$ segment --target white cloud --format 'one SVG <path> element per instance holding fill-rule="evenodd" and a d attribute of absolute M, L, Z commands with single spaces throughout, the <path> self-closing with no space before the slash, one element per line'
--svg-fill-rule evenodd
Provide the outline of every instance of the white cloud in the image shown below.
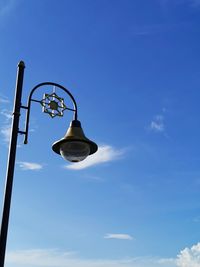
<path fill-rule="evenodd" d="M 12 120 L 11 122 L 12 116 L 12 111 L 8 109 L 5 108 L 0 111 L 0 115 L 3 117 L 3 121 L 2 125 L 3 124 L 0 128 L 0 133 L 3 137 L 3 140 L 7 143 L 9 142 L 11 133 L 11 126 Z M 31 128 L 30 127 L 29 132 L 33 132 L 35 129 L 32 127 L 32 120 L 30 124 L 31 126 L 29 126 L 33 128 Z M 22 146 L 19 143 L 18 147 Z"/>
<path fill-rule="evenodd" d="M 43 165 L 37 163 L 29 162 L 25 162 L 21 161 L 23 162 L 17 162 L 19 166 L 22 170 L 39 170 L 43 168 Z"/>
<path fill-rule="evenodd" d="M 151 121 L 150 125 L 150 129 L 155 132 L 163 132 L 165 131 L 164 118 L 162 115 L 158 115 L 156 116 L 155 116 L 154 120 Z"/>
<path fill-rule="evenodd" d="M 101 177 L 96 175 L 84 175 L 83 177 L 85 180 L 97 182 L 104 182 L 105 181 L 104 178 Z"/>
<path fill-rule="evenodd" d="M 72 267 L 128 267 L 176 267 L 175 262 L 173 259 L 147 258 L 149 257 L 139 258 L 141 257 L 133 258 L 128 258 L 119 260 L 103 259 L 81 259 L 75 254 L 77 253 L 60 251 L 55 249 L 51 249 L 47 250 L 43 249 L 36 249 L 34 250 L 25 250 L 8 252 L 6 259 L 6 266 L 11 267 L 20 267 L 24 266 L 29 267 Z"/>
<path fill-rule="evenodd" d="M 200 267 L 200 243 L 197 243 L 197 244 L 193 246 L 190 248 L 186 248 L 182 250 L 178 256 L 177 262 L 177 266 L 180 267 Z"/>
<path fill-rule="evenodd" d="M 8 104 L 10 101 L 9 102 L 8 98 L 0 96 L 0 103 L 4 104 Z"/>
<path fill-rule="evenodd" d="M 2 109 L 4 110 L 1 110 L 0 114 L 5 117 L 7 121 L 11 120 L 12 116 L 12 112 L 11 111 L 7 109 Z"/>
<path fill-rule="evenodd" d="M 105 235 L 104 238 L 107 239 L 113 239 L 128 240 L 132 240 L 133 238 L 131 235 L 127 234 L 118 234 L 120 233 L 116 234 L 109 233 Z"/>
<path fill-rule="evenodd" d="M 104 145 L 99 147 L 97 152 L 94 154 L 90 156 L 83 161 L 77 163 L 73 163 L 69 165 L 65 166 L 65 168 L 73 170 L 78 170 L 86 168 L 99 164 L 112 161 L 118 159 L 124 154 L 124 150 L 118 150 L 108 145 Z"/>
<path fill-rule="evenodd" d="M 180 252 L 177 257 L 173 258 L 146 257 L 141 257 L 121 259 L 117 260 L 105 259 L 83 259 L 78 257 L 77 253 L 69 251 L 62 251 L 55 249 L 36 249 L 28 250 L 8 251 L 6 259 L 6 266 L 11 267 L 19 267 L 23 266 L 30 267 L 72 267 L 70 266 L 77 267 L 200 267 L 200 242 L 190 248 L 186 248 L 181 251 Z M 113 234 L 107 234 L 110 235 L 115 235 Z"/>
<path fill-rule="evenodd" d="M 0 132 L 2 136 L 4 141 L 7 143 L 8 143 L 10 139 L 11 129 L 11 124 L 12 112 L 10 110 L 6 109 L 3 109 L 0 111 L 0 115 L 4 117 L 3 125 L 0 128 Z M 6 98 L 2 97 L 0 97 L 0 102 L 3 103 L 8 103 Z"/>
<path fill-rule="evenodd" d="M 11 133 L 11 125 L 3 125 L 5 126 L 1 127 L 0 132 L 3 137 L 3 138 L 5 142 L 9 142 Z"/>

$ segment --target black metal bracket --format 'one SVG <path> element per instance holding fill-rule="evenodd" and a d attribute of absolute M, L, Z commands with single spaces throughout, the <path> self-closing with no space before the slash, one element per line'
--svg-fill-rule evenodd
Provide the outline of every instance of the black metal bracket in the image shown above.
<path fill-rule="evenodd" d="M 74 120 L 76 120 L 78 119 L 78 115 L 77 104 L 73 96 L 68 89 L 56 83 L 50 82 L 44 82 L 35 86 L 31 91 L 29 95 L 28 100 L 27 106 L 20 105 L 22 106 L 19 107 L 26 110 L 26 115 L 25 130 L 23 131 L 18 131 L 19 134 L 23 134 L 25 135 L 24 140 L 24 144 L 27 144 L 28 142 L 28 138 L 29 124 L 30 118 L 31 102 L 36 102 L 42 104 L 42 101 L 38 100 L 32 98 L 33 93 L 38 89 L 41 87 L 48 85 L 51 85 L 57 87 L 67 93 L 68 95 L 71 99 L 73 103 L 74 108 L 73 109 L 71 108 L 65 107 L 65 109 L 70 111 L 74 112 Z"/>

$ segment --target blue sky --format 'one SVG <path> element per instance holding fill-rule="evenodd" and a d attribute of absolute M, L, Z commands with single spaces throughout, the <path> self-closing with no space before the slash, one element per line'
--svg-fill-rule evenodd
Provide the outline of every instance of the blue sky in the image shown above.
<path fill-rule="evenodd" d="M 0 159 L 1 163 L 0 176 L 0 193 L 3 200 L 3 193 L 8 147 L 9 133 L 13 103 L 17 63 L 23 59 L 26 65 L 23 92 L 23 104 L 26 104 L 29 92 L 38 83 L 48 81 L 59 83 L 70 90 L 78 103 L 79 117 L 86 135 L 98 144 L 99 151 L 82 162 L 72 165 L 51 151 L 51 144 L 63 136 L 72 118 L 72 112 L 65 112 L 64 117 L 51 119 L 48 115 L 43 113 L 39 104 L 33 103 L 31 113 L 29 141 L 28 145 L 23 145 L 23 138 L 19 135 L 6 261 L 6 266 L 11 267 L 26 266 L 69 267 L 200 267 L 200 261 L 200 167 L 199 139 L 200 59 L 200 0 L 84 0 L 35 1 L 15 0 L 0 0 L 0 56 L 1 60 L 0 99 Z M 35 98 L 42 99 L 43 93 L 52 93 L 53 87 L 45 87 L 35 93 Z M 65 103 L 71 107 L 70 99 L 57 89 L 57 95 L 65 98 Z M 19 126 L 23 131 L 25 114 L 23 109 Z"/>

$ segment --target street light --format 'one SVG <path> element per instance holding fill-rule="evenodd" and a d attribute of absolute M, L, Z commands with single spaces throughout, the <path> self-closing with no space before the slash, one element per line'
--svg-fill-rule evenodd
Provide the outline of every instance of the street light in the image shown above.
<path fill-rule="evenodd" d="M 53 151 L 61 155 L 63 158 L 72 162 L 76 162 L 84 160 L 87 156 L 96 152 L 97 150 L 97 145 L 86 137 L 84 134 L 83 130 L 82 130 L 80 121 L 76 120 L 73 120 L 70 124 L 70 126 L 65 136 L 61 139 L 54 143 L 52 147 Z"/>
<path fill-rule="evenodd" d="M 54 152 L 61 155 L 65 159 L 72 162 L 78 162 L 84 160 L 87 156 L 96 152 L 98 148 L 96 144 L 87 138 L 82 130 L 80 121 L 78 120 L 77 107 L 76 101 L 68 89 L 56 83 L 48 82 L 40 83 L 33 88 L 30 93 L 27 106 L 21 105 L 21 100 L 25 65 L 23 61 L 19 61 L 16 83 L 13 117 L 11 131 L 6 177 L 4 199 L 2 213 L 2 220 L 0 234 L 0 267 L 4 266 L 6 246 L 10 210 L 15 163 L 18 134 L 24 134 L 24 144 L 28 144 L 29 117 L 30 118 L 31 103 L 36 102 L 41 104 L 44 112 L 49 114 L 53 118 L 57 116 L 63 116 L 63 112 L 67 110 L 74 112 L 74 117 L 67 132 L 64 137 L 53 144 L 52 148 Z M 56 94 L 55 91 L 51 94 L 45 94 L 42 100 L 37 100 L 32 98 L 34 92 L 41 87 L 48 86 L 51 85 L 55 88 L 57 87 L 65 92 L 71 99 L 73 103 L 73 109 L 66 106 L 63 99 Z M 25 131 L 19 130 L 20 109 L 26 109 L 26 118 Z"/>

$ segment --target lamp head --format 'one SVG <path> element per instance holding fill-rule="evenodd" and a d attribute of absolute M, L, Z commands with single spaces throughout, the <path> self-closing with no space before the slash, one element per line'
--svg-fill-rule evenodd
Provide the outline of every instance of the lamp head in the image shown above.
<path fill-rule="evenodd" d="M 69 128 L 68 128 L 67 132 L 63 138 L 55 142 L 52 146 L 53 151 L 56 153 L 61 155 L 64 159 L 69 161 L 72 162 L 78 162 L 84 160 L 87 156 L 92 154 L 96 152 L 98 148 L 98 146 L 93 142 L 86 137 L 82 129 L 80 121 L 76 120 L 73 120 L 70 124 Z"/>

